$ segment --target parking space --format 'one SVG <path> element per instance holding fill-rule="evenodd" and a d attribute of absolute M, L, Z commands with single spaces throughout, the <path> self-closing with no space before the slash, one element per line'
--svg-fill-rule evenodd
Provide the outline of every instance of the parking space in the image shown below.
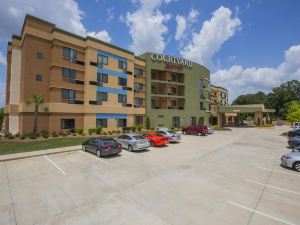
<path fill-rule="evenodd" d="M 300 224 L 300 173 L 280 167 L 280 156 L 291 150 L 286 148 L 286 137 L 279 136 L 286 128 L 265 129 L 243 128 L 235 128 L 230 132 L 217 132 L 212 135 L 204 137 L 200 136 L 184 135 L 181 143 L 162 147 L 153 148 L 149 151 L 131 152 L 124 150 L 119 156 L 98 158 L 94 155 L 80 151 L 9 161 L 0 163 L 0 224 L 131 224 L 204 224 L 208 225 L 223 224 L 233 225 Z"/>

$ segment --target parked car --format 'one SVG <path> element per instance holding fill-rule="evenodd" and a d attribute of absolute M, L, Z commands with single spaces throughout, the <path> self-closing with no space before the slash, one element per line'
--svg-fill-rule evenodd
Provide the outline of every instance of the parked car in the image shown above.
<path fill-rule="evenodd" d="M 300 146 L 300 136 L 296 136 L 292 137 L 289 137 L 288 140 L 288 145 L 293 148 L 297 146 Z"/>
<path fill-rule="evenodd" d="M 297 171 L 300 172 L 300 152 L 291 152 L 293 153 L 289 153 L 282 156 L 281 159 L 282 165 L 286 167 L 292 168 Z"/>
<path fill-rule="evenodd" d="M 207 129 L 207 134 L 213 134 L 214 130 L 214 129 L 208 126 Z"/>
<path fill-rule="evenodd" d="M 156 146 L 160 146 L 167 145 L 169 142 L 169 138 L 167 136 L 158 134 L 155 132 L 149 132 L 143 135 L 150 143 L 151 148 L 152 147 Z"/>
<path fill-rule="evenodd" d="M 293 128 L 296 129 L 300 129 L 300 122 L 294 122 L 292 125 Z"/>
<path fill-rule="evenodd" d="M 300 129 L 295 129 L 297 130 L 292 130 L 288 132 L 288 137 L 300 136 Z"/>
<path fill-rule="evenodd" d="M 292 151 L 295 152 L 300 152 L 300 144 L 299 146 L 295 146 Z"/>
<path fill-rule="evenodd" d="M 184 128 L 182 128 L 182 132 L 183 134 L 187 134 L 202 135 L 202 136 L 206 135 L 207 131 L 207 126 L 203 125 L 197 125 L 195 126 L 191 126 Z"/>
<path fill-rule="evenodd" d="M 92 138 L 83 142 L 82 146 L 82 150 L 84 151 L 88 151 L 89 152 L 94 153 L 99 157 L 103 156 L 114 155 L 118 154 L 122 151 L 122 147 L 121 144 L 116 141 L 112 138 L 108 137 L 98 137 L 96 138 Z"/>
<path fill-rule="evenodd" d="M 181 135 L 172 131 L 168 130 L 157 130 L 156 133 L 162 135 L 167 136 L 169 140 L 169 142 L 179 142 L 181 139 Z"/>
<path fill-rule="evenodd" d="M 138 134 L 133 133 L 131 134 L 122 135 L 120 136 L 115 138 L 115 140 L 121 144 L 123 148 L 130 150 L 128 151 L 141 150 L 145 150 L 149 149 L 150 145 L 150 143 L 147 139 L 142 136 Z"/>

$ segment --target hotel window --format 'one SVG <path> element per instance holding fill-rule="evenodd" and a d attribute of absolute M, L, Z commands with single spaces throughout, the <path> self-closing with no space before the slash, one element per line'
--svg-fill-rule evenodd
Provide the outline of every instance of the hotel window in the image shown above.
<path fill-rule="evenodd" d="M 143 70 L 139 68 L 135 68 L 134 71 L 134 75 L 139 76 L 143 76 Z"/>
<path fill-rule="evenodd" d="M 200 110 L 204 110 L 204 103 L 202 102 L 200 102 Z"/>
<path fill-rule="evenodd" d="M 172 126 L 177 128 L 180 127 L 180 117 L 172 117 Z"/>
<path fill-rule="evenodd" d="M 137 106 L 143 105 L 143 98 L 136 97 L 135 100 L 135 105 L 139 105 Z"/>
<path fill-rule="evenodd" d="M 107 127 L 107 119 L 96 119 L 96 127 L 108 128 Z"/>
<path fill-rule="evenodd" d="M 65 99 L 73 99 L 73 101 L 76 97 L 76 91 L 74 90 L 66 89 L 62 89 L 62 98 Z"/>
<path fill-rule="evenodd" d="M 143 116 L 135 116 L 135 124 L 142 125 L 143 123 Z"/>
<path fill-rule="evenodd" d="M 119 94 L 118 95 L 118 102 L 121 103 L 127 103 L 127 95 Z"/>
<path fill-rule="evenodd" d="M 140 91 L 144 90 L 143 89 L 143 86 L 145 86 L 141 83 L 135 83 L 135 90 Z"/>
<path fill-rule="evenodd" d="M 126 127 L 127 125 L 127 119 L 118 119 L 118 127 Z"/>
<path fill-rule="evenodd" d="M 62 77 L 65 78 L 75 80 L 76 78 L 76 70 L 67 68 L 65 68 L 63 66 L 62 71 Z"/>
<path fill-rule="evenodd" d="M 96 60 L 98 60 L 98 64 L 103 65 L 107 65 L 108 63 L 108 57 L 103 55 L 98 55 L 98 59 Z"/>
<path fill-rule="evenodd" d="M 118 85 L 123 86 L 127 86 L 127 78 L 125 78 L 119 77 L 118 80 Z"/>
<path fill-rule="evenodd" d="M 176 107 L 177 105 L 177 104 L 176 100 L 171 100 L 171 105 L 172 107 Z"/>
<path fill-rule="evenodd" d="M 97 82 L 109 83 L 108 82 L 108 75 L 107 74 L 97 73 Z"/>
<path fill-rule="evenodd" d="M 176 74 L 172 74 L 171 76 L 171 80 L 174 82 L 178 81 L 177 80 L 177 78 Z"/>
<path fill-rule="evenodd" d="M 96 95 L 97 101 L 107 101 L 108 97 L 108 94 L 105 92 L 97 92 L 97 97 Z"/>
<path fill-rule="evenodd" d="M 191 125 L 196 125 L 196 117 L 191 117 Z"/>
<path fill-rule="evenodd" d="M 43 80 L 43 76 L 38 74 L 37 76 L 36 74 L 36 81 L 42 81 Z"/>
<path fill-rule="evenodd" d="M 75 127 L 75 119 L 61 119 L 61 129 L 74 129 Z"/>
<path fill-rule="evenodd" d="M 43 60 L 41 59 L 45 58 L 43 57 L 43 53 L 41 52 L 37 52 L 37 59 Z"/>
<path fill-rule="evenodd" d="M 127 70 L 127 62 L 126 62 L 119 60 L 118 65 L 119 69 Z"/>
<path fill-rule="evenodd" d="M 68 47 L 63 47 L 63 56 L 73 59 L 77 59 L 77 53 L 75 49 L 67 48 Z"/>
<path fill-rule="evenodd" d="M 177 90 L 175 87 L 171 87 L 171 93 L 175 95 L 176 94 Z"/>

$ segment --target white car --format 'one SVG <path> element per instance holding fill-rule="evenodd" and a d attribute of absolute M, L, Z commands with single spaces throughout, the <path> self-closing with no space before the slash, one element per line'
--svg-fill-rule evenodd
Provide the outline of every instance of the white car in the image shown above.
<path fill-rule="evenodd" d="M 295 129 L 299 129 L 300 127 L 300 122 L 294 122 L 292 125 L 293 128 Z"/>
<path fill-rule="evenodd" d="M 156 130 L 157 134 L 163 135 L 168 137 L 170 143 L 171 142 L 179 142 L 181 139 L 181 135 L 175 132 L 168 130 L 157 130 L 157 132 Z"/>
<path fill-rule="evenodd" d="M 207 129 L 207 134 L 213 134 L 214 130 L 214 129 L 208 126 Z"/>

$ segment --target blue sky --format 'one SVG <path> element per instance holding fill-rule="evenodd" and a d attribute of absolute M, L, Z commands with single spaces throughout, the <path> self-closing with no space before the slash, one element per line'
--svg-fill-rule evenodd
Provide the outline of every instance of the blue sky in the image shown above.
<path fill-rule="evenodd" d="M 223 86 L 229 90 L 231 100 L 241 94 L 252 93 L 260 90 L 266 92 L 270 91 L 274 87 L 287 80 L 300 78 L 300 31 L 299 27 L 300 15 L 300 1 L 296 0 L 243 0 L 222 1 L 186 0 L 87 0 L 54 0 L 50 1 L 36 0 L 2 0 L 0 12 L 0 106 L 4 106 L 5 82 L 6 70 L 5 61 L 7 41 L 13 33 L 19 34 L 26 13 L 51 21 L 59 27 L 84 36 L 90 35 L 124 48 L 134 51 L 137 55 L 146 51 L 153 51 L 183 57 L 202 64 L 210 69 L 212 83 Z"/>

